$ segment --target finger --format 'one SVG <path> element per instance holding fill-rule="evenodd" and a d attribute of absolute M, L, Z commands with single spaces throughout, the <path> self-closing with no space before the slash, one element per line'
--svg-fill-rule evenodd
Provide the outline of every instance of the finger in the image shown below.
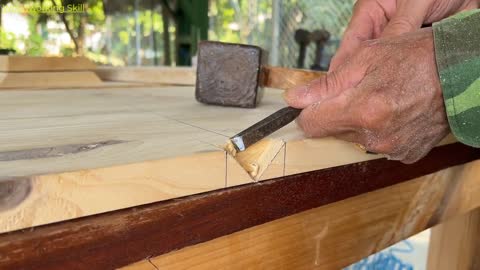
<path fill-rule="evenodd" d="M 467 10 L 476 9 L 480 7 L 480 1 L 476 0 L 472 0 L 466 4 L 466 6 L 461 10 L 463 11 Z"/>
<path fill-rule="evenodd" d="M 284 98 L 288 105 L 297 108 L 305 108 L 310 105 L 326 99 L 334 97 L 346 89 L 355 87 L 362 79 L 365 73 L 367 66 L 356 63 L 352 63 L 336 71 L 330 72 L 324 76 L 323 76 L 312 81 L 305 85 L 301 85 L 284 92 Z"/>
<path fill-rule="evenodd" d="M 360 45 L 363 41 L 375 38 L 377 38 L 380 34 L 387 22 L 386 15 L 381 5 L 376 1 L 365 0 L 363 1 L 358 1 L 355 6 L 352 17 L 349 24 L 346 29 L 339 48 L 332 59 L 329 70 L 332 71 L 338 68 Z"/>
<path fill-rule="evenodd" d="M 373 38 L 373 32 L 370 24 L 355 24 L 355 27 L 347 28 L 339 47 L 337 51 L 331 61 L 329 68 L 329 72 L 336 70 L 341 65 L 352 55 L 355 50 L 357 50 L 362 42 Z"/>
<path fill-rule="evenodd" d="M 398 1 L 397 11 L 394 14 L 390 19 L 383 32 L 380 37 L 398 36 L 399 35 L 416 30 L 420 28 L 425 20 L 429 10 L 433 2 L 431 1 L 405 0 L 407 1 Z"/>
<path fill-rule="evenodd" d="M 347 112 L 349 107 L 348 105 L 350 102 L 348 95 L 341 94 L 341 95 L 313 104 L 304 109 L 297 119 L 297 123 L 307 136 L 312 137 L 319 137 L 336 136 L 354 131 L 352 124 L 352 115 Z"/>
<path fill-rule="evenodd" d="M 333 72 L 314 80 L 304 85 L 299 86 L 288 90 L 284 93 L 284 98 L 288 105 L 297 108 L 304 108 L 312 104 L 321 100 L 335 95 L 342 87 L 345 83 L 344 81 L 345 79 L 341 77 L 342 75 L 336 72 Z"/>

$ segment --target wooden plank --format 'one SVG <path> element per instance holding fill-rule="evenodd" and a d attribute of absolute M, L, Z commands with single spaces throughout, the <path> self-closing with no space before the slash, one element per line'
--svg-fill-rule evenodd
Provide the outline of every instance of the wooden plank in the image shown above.
<path fill-rule="evenodd" d="M 193 97 L 193 89 L 174 88 L 158 89 L 148 87 L 134 89 L 68 90 L 16 91 L 0 92 L 0 153 L 13 152 L 28 153 L 37 149 L 54 148 L 64 148 L 69 145 L 91 145 L 101 142 L 116 141 L 116 144 L 99 145 L 95 148 L 87 148 L 79 152 L 34 159 L 4 158 L 0 163 L 0 179 L 7 180 L 13 178 L 112 166 L 145 161 L 165 159 L 217 151 L 222 152 L 215 144 L 223 144 L 227 137 L 196 127 L 188 122 L 188 117 L 194 118 L 201 117 L 205 120 L 214 119 L 216 113 L 233 115 L 241 113 L 203 106 L 196 103 Z"/>
<path fill-rule="evenodd" d="M 166 265 L 170 268 L 218 266 L 225 267 L 271 266 L 277 268 L 281 266 L 293 269 L 325 266 L 325 269 L 337 269 L 419 231 L 480 206 L 480 186 L 477 180 L 480 167 L 479 161 L 448 169 L 410 181 L 408 179 L 479 157 L 477 150 L 456 144 L 436 148 L 434 152 L 416 164 L 408 165 L 382 159 L 321 170 L 267 181 L 260 184 L 251 184 L 189 197 L 104 214 L 0 235 L 0 268 L 31 269 L 111 269 L 161 254 L 166 255 L 150 260 L 157 266 Z"/>
<path fill-rule="evenodd" d="M 208 106 L 194 102 L 193 88 L 170 88 L 159 89 L 150 88 L 98 90 L 13 91 L 0 94 L 0 181 L 27 179 L 31 188 L 29 195 L 23 201 L 7 204 L 11 207 L 0 212 L 0 231 L 3 232 L 80 217 L 142 204 L 174 198 L 215 189 L 254 182 L 234 159 L 228 158 L 222 147 L 228 137 L 264 117 L 284 105 L 279 91 L 271 90 L 265 97 L 264 103 L 254 110 Z M 328 158 L 316 158 L 317 163 L 286 162 L 285 147 L 281 147 L 276 154 L 264 159 L 265 167 L 261 169 L 257 181 L 285 175 L 378 158 L 359 152 L 349 144 L 331 139 L 315 140 L 305 140 L 293 124 L 276 134 L 275 142 L 285 141 L 294 146 L 289 153 L 300 155 L 307 153 L 320 157 L 327 151 L 332 151 Z M 178 168 L 185 168 L 186 164 L 193 164 L 187 170 Z"/>
<path fill-rule="evenodd" d="M 104 84 L 93 71 L 49 71 L 47 72 L 0 72 L 0 89 L 19 88 L 41 88 L 80 87 L 92 87 L 101 86 Z"/>
<path fill-rule="evenodd" d="M 5 232 L 42 224 L 46 224 L 115 210 L 208 191 L 220 189 L 225 187 L 225 171 L 217 169 L 215 164 L 225 161 L 225 155 L 214 153 L 206 153 L 195 158 L 176 158 L 157 161 L 150 161 L 122 166 L 117 166 L 90 171 L 84 170 L 74 172 L 17 179 L 0 184 L 12 186 L 12 182 L 20 184 L 17 189 L 23 189 L 26 180 L 30 186 L 28 195 L 10 200 L 4 203 L 5 207 L 0 214 L 0 231 Z M 177 170 L 177 164 L 183 164 L 188 170 Z M 199 174 L 199 172 L 208 172 L 208 174 Z"/>
<path fill-rule="evenodd" d="M 77 71 L 81 70 L 83 71 L 95 69 L 95 64 L 88 59 L 84 57 L 45 57 L 23 56 L 10 56 L 2 55 L 0 58 L 0 72 L 16 72 L 51 71 L 71 71 L 75 70 Z"/>
<path fill-rule="evenodd" d="M 171 85 L 175 85 L 194 86 L 196 79 L 196 69 L 189 67 L 156 67 L 100 67 L 95 70 L 95 72 L 102 80 L 106 81 L 129 82 L 156 83 Z"/>
<path fill-rule="evenodd" d="M 254 180 L 238 165 L 237 161 L 227 156 L 222 146 L 228 138 L 284 105 L 280 91 L 272 90 L 266 93 L 264 101 L 256 110 L 201 105 L 195 102 L 193 88 L 169 87 L 160 89 L 151 88 L 87 90 L 23 91 L 0 92 L 0 181 L 26 179 L 30 184 L 30 191 L 23 201 L 8 204 L 9 208 L 0 212 L 0 232 L 4 232 L 86 216 L 152 202 L 165 200 L 226 187 L 250 183 L 254 181 L 380 158 L 380 156 L 364 154 L 347 143 L 331 139 L 305 139 L 300 131 L 292 124 L 271 136 L 276 153 L 266 155 L 260 153 L 255 161 L 261 166 Z"/>
<path fill-rule="evenodd" d="M 131 82 L 124 82 L 104 81 L 100 82 L 102 83 L 97 83 L 94 85 L 90 85 L 85 83 L 81 84 L 73 85 L 51 85 L 40 83 L 40 84 L 24 86 L 18 86 L 16 83 L 9 87 L 5 87 L 0 86 L 1 91 L 27 91 L 50 90 L 58 90 L 62 91 L 71 90 L 89 90 L 96 89 L 94 90 L 105 89 L 127 89 L 144 88 L 148 88 L 157 89 L 163 85 L 151 83 Z"/>
<path fill-rule="evenodd" d="M 432 228 L 431 238 L 429 246 L 428 269 L 433 270 L 461 270 L 480 269 L 480 207 L 466 214 L 439 225 Z"/>
<path fill-rule="evenodd" d="M 268 269 L 341 269 L 414 234 L 457 215 L 462 215 L 480 205 L 480 188 L 477 176 L 480 172 L 480 162 L 446 170 L 405 183 L 362 195 L 329 205 L 254 227 L 213 240 L 149 259 L 149 265 L 153 264 L 159 269 L 247 269 L 253 268 Z M 472 267 L 459 268 L 451 267 L 430 267 L 435 270 L 447 269 L 451 270 L 478 269 L 478 265 L 472 263 Z M 121 269 L 136 270 L 145 265 L 145 260 Z M 464 249 L 456 246 L 450 246 L 449 251 L 458 254 Z M 478 237 L 472 238 L 468 242 L 478 244 Z M 443 262 L 447 262 L 450 257 L 446 251 Z M 453 251 L 457 247 L 460 251 Z M 453 188 L 455 193 L 451 194 Z"/>

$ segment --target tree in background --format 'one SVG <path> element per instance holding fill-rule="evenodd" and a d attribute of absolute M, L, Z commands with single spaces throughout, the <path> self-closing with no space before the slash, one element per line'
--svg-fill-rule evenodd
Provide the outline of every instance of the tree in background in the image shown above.
<path fill-rule="evenodd" d="M 16 50 L 15 41 L 15 36 L 13 33 L 9 33 L 0 28 L 0 47 L 1 53 L 6 53 L 10 50 Z M 0 26 L 1 28 L 2 24 L 3 7 L 10 2 L 12 1 L 10 0 L 0 0 Z"/>
<path fill-rule="evenodd" d="M 103 7 L 103 1 L 97 0 L 48 0 L 38 0 L 41 5 L 51 5 L 57 7 L 64 7 L 66 11 L 68 6 L 84 7 L 85 11 L 80 13 L 58 12 L 55 15 L 59 17 L 63 23 L 74 45 L 76 55 L 85 55 L 85 38 L 87 30 L 87 23 L 96 26 L 103 25 L 105 18 Z"/>
<path fill-rule="evenodd" d="M 12 1 L 10 0 L 0 0 L 0 27 L 2 24 L 2 12 L 3 6 L 4 6 L 10 2 Z"/>
<path fill-rule="evenodd" d="M 20 10 L 25 10 L 24 14 L 28 19 L 29 36 L 20 38 L 25 44 L 25 54 L 30 55 L 43 55 L 45 51 L 43 47 L 43 42 L 48 36 L 46 29 L 46 25 L 48 21 L 60 21 L 64 24 L 65 28 L 73 43 L 74 47 L 73 52 L 77 55 L 84 55 L 85 51 L 85 38 L 87 34 L 87 23 L 95 27 L 102 25 L 105 19 L 103 11 L 103 4 L 102 0 L 0 0 L 2 7 L 8 3 L 12 4 Z M 68 5 L 77 6 L 84 5 L 86 12 L 75 13 L 59 12 L 59 7 L 63 7 L 66 11 Z M 2 38 L 0 41 L 6 41 L 1 44 L 2 47 L 16 45 L 7 43 L 8 35 L 2 30 Z M 48 10 L 48 12 L 38 12 L 39 9 Z M 68 50 L 61 50 L 67 53 Z"/>
<path fill-rule="evenodd" d="M 32 55 L 56 54 L 61 55 L 84 55 L 98 63 L 114 65 L 127 65 L 186 64 L 195 52 L 195 42 L 205 38 L 205 28 L 198 25 L 208 25 L 208 39 L 228 42 L 256 44 L 270 51 L 275 46 L 280 64 L 286 66 L 295 66 L 298 48 L 293 36 L 296 29 L 303 28 L 310 30 L 327 29 L 332 35 L 331 41 L 337 42 L 351 13 L 352 0 L 300 0 L 280 1 L 279 19 L 274 22 L 272 0 L 208 0 L 208 18 L 199 15 L 198 0 L 0 0 L 0 4 L 9 4 L 24 7 L 47 7 L 85 4 L 86 9 L 85 13 L 63 13 L 55 12 L 34 14 L 30 12 L 22 15 L 28 19 L 29 36 L 22 37 L 14 33 L 0 32 L 0 48 L 15 48 L 19 54 Z M 272 40 L 273 24 L 281 30 L 274 46 Z M 314 47 L 312 44 L 307 51 L 307 62 L 314 57 Z M 57 43 L 51 41 L 61 38 L 69 44 L 61 43 L 63 47 L 59 51 Z M 336 43 L 331 43 L 326 51 L 332 54 L 336 48 Z"/>
<path fill-rule="evenodd" d="M 93 0 L 0 0 L 0 8 L 9 3 L 10 12 L 14 12 L 27 20 L 29 34 L 25 36 L 18 33 L 9 33 L 0 28 L 0 48 L 9 48 L 14 49 L 20 54 L 35 56 L 48 54 L 53 47 L 58 47 L 60 37 L 64 37 L 66 32 L 70 38 L 71 44 L 62 45 L 59 51 L 61 55 L 84 55 L 98 63 L 119 65 L 136 63 L 135 59 L 141 59 L 140 64 L 171 64 L 171 50 L 166 50 L 173 41 L 170 37 L 170 33 L 175 33 L 174 26 L 170 27 L 164 21 L 170 21 L 169 17 L 162 18 L 161 0 L 129 0 L 125 1 Z M 84 6 L 85 12 L 78 13 L 58 12 L 61 6 L 67 11 L 69 5 Z M 166 46 L 162 35 L 167 37 L 168 42 Z M 34 12 L 40 8 L 43 12 Z M 106 9 L 106 2 L 110 9 Z M 160 54 L 163 50 L 165 55 Z M 64 29 L 59 28 L 63 25 Z"/>

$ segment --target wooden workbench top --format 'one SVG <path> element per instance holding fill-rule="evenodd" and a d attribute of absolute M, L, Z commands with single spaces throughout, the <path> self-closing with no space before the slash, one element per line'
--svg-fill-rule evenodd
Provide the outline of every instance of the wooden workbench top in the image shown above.
<path fill-rule="evenodd" d="M 132 265 L 131 270 L 153 265 L 179 269 L 197 266 L 201 269 L 204 261 L 227 267 L 230 260 L 241 260 L 248 267 L 273 254 L 269 266 L 313 267 L 320 265 L 335 268 L 342 267 L 410 235 L 479 206 L 478 167 L 479 150 L 456 143 L 438 147 L 418 163 L 407 165 L 360 152 L 350 144 L 332 139 L 306 139 L 293 123 L 271 136 L 247 159 L 262 165 L 258 177 L 254 179 L 231 157 L 221 148 L 227 138 L 284 106 L 280 91 L 268 90 L 260 106 L 256 110 L 208 106 L 195 102 L 192 87 L 135 87 L 131 88 L 0 91 L 0 194 L 4 195 L 0 203 L 0 267 L 57 269 L 76 268 L 102 269 L 120 267 L 154 255 L 159 257 Z M 18 229 L 46 225 L 23 231 Z M 288 254 L 297 254 L 294 259 L 288 259 Z M 338 236 L 348 240 L 335 242 Z"/>
<path fill-rule="evenodd" d="M 285 105 L 281 96 L 281 91 L 267 90 L 261 104 L 256 110 L 202 105 L 194 100 L 194 87 L 143 87 L 145 88 L 40 90 L 34 91 L 12 91 L 0 92 L 0 181 L 5 181 L 4 190 L 17 189 L 16 195 L 5 199 L 0 211 L 0 232 L 12 230 L 85 216 L 158 201 L 299 173 L 381 158 L 381 156 L 362 153 L 350 144 L 332 139 L 306 139 L 293 123 L 272 135 L 257 148 L 241 158 L 248 164 L 255 163 L 259 169 L 254 180 L 233 158 L 226 154 L 222 147 L 228 138 Z"/>

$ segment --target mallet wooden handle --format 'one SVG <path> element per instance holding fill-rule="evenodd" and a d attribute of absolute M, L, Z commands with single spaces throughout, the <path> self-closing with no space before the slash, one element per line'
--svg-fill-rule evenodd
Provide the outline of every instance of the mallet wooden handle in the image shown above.
<path fill-rule="evenodd" d="M 261 80 L 260 85 L 267 87 L 282 89 L 288 89 L 293 87 L 297 85 L 306 84 L 312 80 L 325 75 L 326 73 L 324 72 L 287 68 L 268 66 L 263 66 L 262 69 Z"/>

